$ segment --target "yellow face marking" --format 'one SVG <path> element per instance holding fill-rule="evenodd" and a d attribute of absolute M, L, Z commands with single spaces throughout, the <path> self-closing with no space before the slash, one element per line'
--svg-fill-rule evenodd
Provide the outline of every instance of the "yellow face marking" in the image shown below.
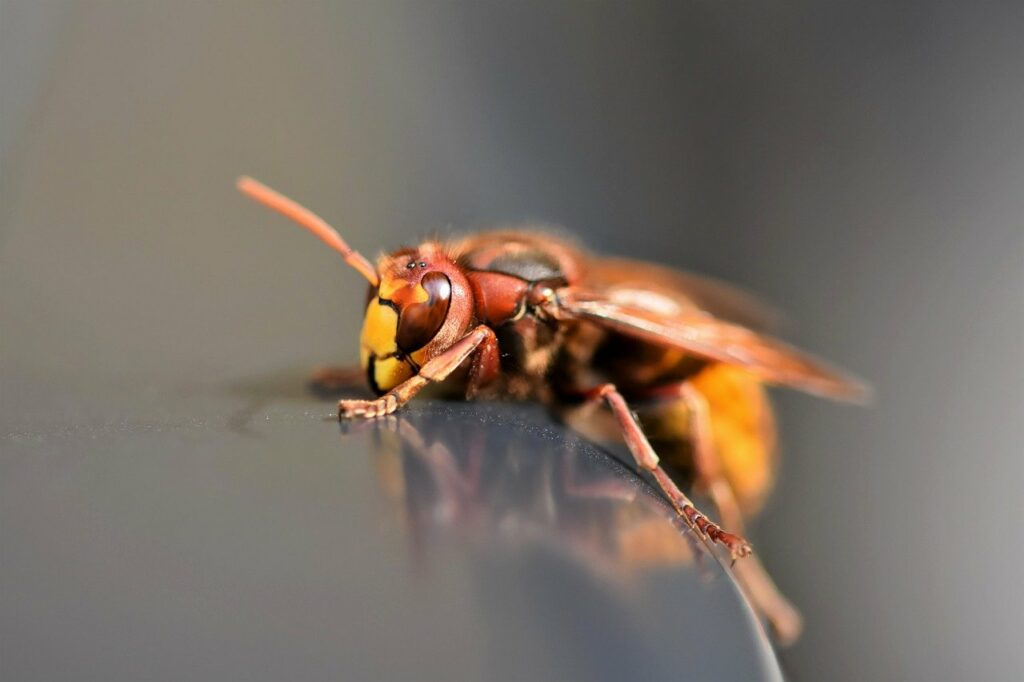
<path fill-rule="evenodd" d="M 399 279 L 385 275 L 380 284 L 378 290 L 379 297 L 390 301 L 396 290 L 402 286 L 404 286 L 406 283 Z"/>
<path fill-rule="evenodd" d="M 412 368 L 406 363 L 394 357 L 388 358 L 376 359 L 374 365 L 374 380 L 378 388 L 383 391 L 387 391 L 413 376 Z"/>
<path fill-rule="evenodd" d="M 419 285 L 411 287 L 409 282 L 399 277 L 389 277 L 386 274 L 379 287 L 378 293 L 380 298 L 387 300 L 391 300 L 401 305 L 424 302 L 429 299 L 429 295 L 423 287 Z"/>
<path fill-rule="evenodd" d="M 398 316 L 395 310 L 385 305 L 380 304 L 378 300 L 374 298 L 367 307 L 360 340 L 361 350 L 361 358 L 364 368 L 366 367 L 371 353 L 379 358 L 395 353 L 397 349 L 396 338 L 397 334 Z"/>
<path fill-rule="evenodd" d="M 380 303 L 380 299 L 393 301 L 401 306 L 429 301 L 428 292 L 421 285 L 411 286 L 404 279 L 384 276 L 377 293 L 379 295 L 369 302 L 366 309 L 360 340 L 360 361 L 363 368 L 367 369 L 373 357 L 373 380 L 380 390 L 387 391 L 413 376 L 413 369 L 408 363 L 393 356 L 399 351 L 397 346 L 398 314 L 393 307 Z M 414 363 L 421 364 L 425 359 L 425 349 L 421 349 L 412 355 Z"/>

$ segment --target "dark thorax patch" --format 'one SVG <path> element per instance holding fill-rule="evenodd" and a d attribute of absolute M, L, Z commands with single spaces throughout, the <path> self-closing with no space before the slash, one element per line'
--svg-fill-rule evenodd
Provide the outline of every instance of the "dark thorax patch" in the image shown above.
<path fill-rule="evenodd" d="M 489 263 L 487 269 L 518 277 L 528 282 L 532 282 L 563 277 L 558 262 L 549 254 L 535 250 L 525 250 L 517 253 L 507 254 L 497 257 Z"/>
<path fill-rule="evenodd" d="M 535 282 L 543 280 L 564 278 L 561 265 L 556 255 L 539 247 L 535 244 L 514 240 L 498 242 L 488 241 L 469 251 L 460 259 L 460 264 L 471 270 L 496 272 L 516 277 L 528 282 Z"/>

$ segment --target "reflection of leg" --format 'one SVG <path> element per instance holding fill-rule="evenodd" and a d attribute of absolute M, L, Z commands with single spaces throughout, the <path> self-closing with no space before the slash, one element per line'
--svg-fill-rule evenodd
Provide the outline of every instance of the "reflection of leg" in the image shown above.
<path fill-rule="evenodd" d="M 578 457 L 577 453 L 567 448 L 563 454 L 562 461 L 562 476 L 567 493 L 573 497 L 629 501 L 633 501 L 636 497 L 638 489 L 635 483 L 628 482 L 615 476 L 605 475 L 596 480 L 582 480 L 577 472 L 576 465 Z"/>
<path fill-rule="evenodd" d="M 344 367 L 325 366 L 316 368 L 311 374 L 309 381 L 314 390 L 326 392 L 336 391 L 366 385 L 366 371 L 358 366 Z"/>
<path fill-rule="evenodd" d="M 668 557 L 669 562 L 688 563 L 692 560 L 702 578 L 709 578 L 713 574 L 704 563 L 705 556 L 709 551 L 706 545 L 701 543 L 696 533 L 690 532 L 686 519 L 674 513 L 667 517 L 663 504 L 647 494 L 639 494 L 640 488 L 634 480 L 625 480 L 614 474 L 606 473 L 597 481 L 580 481 L 576 466 L 579 456 L 578 451 L 568 448 L 563 453 L 561 474 L 565 491 L 568 496 L 574 498 L 601 500 L 639 504 L 644 512 L 625 525 L 610 521 L 613 525 L 612 531 L 618 538 L 618 545 L 623 547 L 623 537 L 633 531 L 634 537 L 637 529 L 650 528 L 664 528 L 663 521 L 668 520 L 671 524 L 673 533 L 685 541 L 686 549 L 681 551 L 665 547 L 672 544 L 659 535 L 655 542 L 659 555 Z M 624 555 L 619 558 L 628 564 L 631 557 Z"/>
<path fill-rule="evenodd" d="M 658 458 L 622 396 L 613 384 L 605 384 L 586 392 L 585 396 L 588 401 L 604 400 L 608 404 L 618 423 L 627 445 L 637 465 L 651 474 L 677 511 L 691 526 L 711 540 L 727 547 L 734 559 L 747 556 L 752 552 L 748 543 L 740 537 L 724 531 L 696 509 L 691 501 L 668 476 L 660 466 Z"/>
<path fill-rule="evenodd" d="M 741 511 L 733 489 L 723 475 L 717 451 L 712 436 L 709 411 L 706 399 L 690 383 L 682 383 L 678 394 L 686 405 L 690 418 L 689 425 L 693 447 L 693 457 L 698 483 L 706 488 L 724 524 L 742 534 L 744 525 Z M 799 613 L 779 591 L 761 563 L 754 557 L 734 567 L 734 573 L 755 609 L 768 620 L 779 642 L 785 645 L 793 642 L 798 638 L 802 628 L 802 619 Z"/>
<path fill-rule="evenodd" d="M 478 462 L 480 453 L 476 443 L 469 443 L 469 465 L 465 473 L 450 449 L 442 442 L 429 443 L 412 423 L 396 415 L 388 415 L 374 422 L 377 428 L 398 436 L 400 444 L 392 443 L 388 449 L 400 459 L 407 456 L 417 459 L 425 469 L 432 484 L 431 494 L 426 496 L 409 488 L 416 483 L 407 478 L 405 467 L 396 468 L 394 475 L 397 479 L 387 480 L 388 488 L 394 492 L 396 497 L 404 498 L 405 507 L 410 516 L 410 525 L 415 531 L 438 520 L 447 523 L 460 520 L 471 512 L 479 495 L 480 472 Z"/>
<path fill-rule="evenodd" d="M 407 402 L 429 383 L 443 381 L 464 362 L 484 343 L 494 337 L 494 332 L 484 325 L 480 325 L 439 355 L 426 362 L 420 369 L 418 373 L 375 400 L 341 400 L 338 405 L 339 418 L 373 418 L 392 413 Z"/>
<path fill-rule="evenodd" d="M 427 465 L 436 483 L 443 494 L 473 495 L 477 490 L 480 476 L 480 448 L 476 442 L 469 446 L 469 462 L 468 471 L 464 473 L 452 451 L 442 442 L 427 443 L 417 428 L 411 423 L 397 416 L 387 416 L 386 425 L 399 436 L 413 454 Z"/>

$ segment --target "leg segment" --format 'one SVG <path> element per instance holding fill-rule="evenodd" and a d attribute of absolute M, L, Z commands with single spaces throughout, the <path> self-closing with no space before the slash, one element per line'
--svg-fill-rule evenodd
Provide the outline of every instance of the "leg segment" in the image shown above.
<path fill-rule="evenodd" d="M 684 382 L 678 386 L 680 398 L 684 401 L 690 416 L 689 426 L 693 445 L 693 459 L 699 484 L 706 488 L 724 523 L 738 532 L 743 533 L 743 520 L 740 507 L 732 488 L 722 473 L 717 451 L 712 436 L 709 407 L 703 395 L 689 383 Z M 769 623 L 779 643 L 786 646 L 798 638 L 802 629 L 802 619 L 799 613 L 780 592 L 761 563 L 755 556 L 748 561 L 743 562 L 735 567 L 734 572 L 738 581 L 757 612 L 761 613 Z"/>
<path fill-rule="evenodd" d="M 365 385 L 366 371 L 359 366 L 342 367 L 326 366 L 316 368 L 311 374 L 309 381 L 314 390 L 325 393 Z"/>
<path fill-rule="evenodd" d="M 500 356 L 497 338 L 493 332 L 483 338 L 477 349 L 473 354 L 469 370 L 466 394 L 466 399 L 473 399 L 481 389 L 485 388 L 496 379 L 500 371 Z"/>
<path fill-rule="evenodd" d="M 494 332 L 487 326 L 481 324 L 439 355 L 426 362 L 420 369 L 419 373 L 394 388 L 379 398 L 372 400 L 340 400 L 338 406 L 339 418 L 373 418 L 392 413 L 407 402 L 429 383 L 442 381 L 467 360 L 481 345 L 495 337 Z"/>
<path fill-rule="evenodd" d="M 738 502 L 732 489 L 723 475 L 711 429 L 709 408 L 704 396 L 687 381 L 679 385 L 679 396 L 683 401 L 689 415 L 689 423 L 690 437 L 693 449 L 693 458 L 698 484 L 704 486 L 718 509 L 722 522 L 741 533 L 744 525 Z"/>
<path fill-rule="evenodd" d="M 751 554 L 752 550 L 749 544 L 740 537 L 724 531 L 696 509 L 691 500 L 684 494 L 659 465 L 659 459 L 622 396 L 613 384 L 605 384 L 585 393 L 587 401 L 604 400 L 612 411 L 618 423 L 628 447 L 637 465 L 651 474 L 678 513 L 687 521 L 690 526 L 713 542 L 717 542 L 728 548 L 734 560 Z"/>

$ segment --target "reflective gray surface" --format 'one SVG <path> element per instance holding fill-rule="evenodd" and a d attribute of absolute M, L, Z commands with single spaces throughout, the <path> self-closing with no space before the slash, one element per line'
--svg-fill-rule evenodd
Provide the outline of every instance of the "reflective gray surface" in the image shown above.
<path fill-rule="evenodd" d="M 422 401 L 399 418 L 339 427 L 329 404 L 303 393 L 301 376 L 230 385 L 70 389 L 44 413 L 4 419 L 0 487 L 0 638 L 5 679 L 418 679 L 459 680 L 780 679 L 765 636 L 722 567 L 644 484 L 608 454 L 570 434 L 538 407 Z M 8 390 L 31 399 L 31 387 L 6 384 Z"/>

